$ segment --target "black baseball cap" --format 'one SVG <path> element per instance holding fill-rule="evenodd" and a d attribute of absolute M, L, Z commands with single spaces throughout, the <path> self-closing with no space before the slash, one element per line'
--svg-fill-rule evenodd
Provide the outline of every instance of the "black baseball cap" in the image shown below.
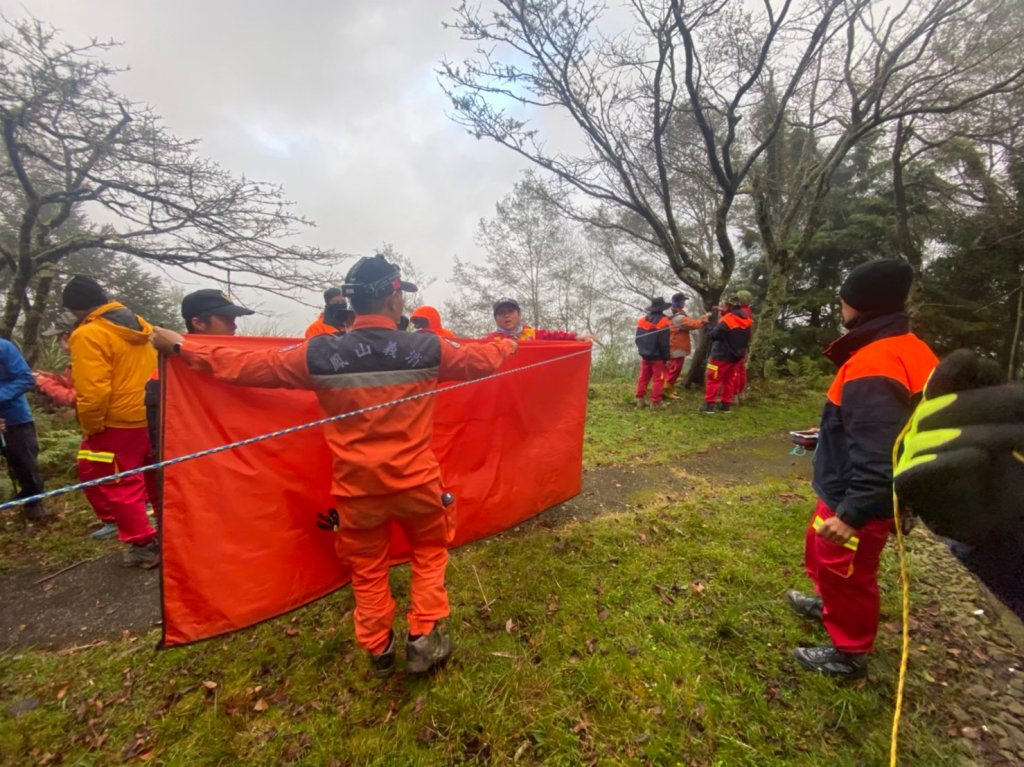
<path fill-rule="evenodd" d="M 493 304 L 493 314 L 497 315 L 500 309 L 507 307 L 515 310 L 521 312 L 521 308 L 519 304 L 515 299 L 509 298 L 500 298 Z"/>
<path fill-rule="evenodd" d="M 400 267 L 387 261 L 383 255 L 379 254 L 372 257 L 362 257 L 349 271 L 341 291 L 347 297 L 385 298 L 398 291 L 417 292 L 418 288 L 415 284 L 402 281 Z"/>
<path fill-rule="evenodd" d="M 229 297 L 219 290 L 215 289 L 200 289 L 185 296 L 182 301 L 181 308 L 183 319 L 187 322 L 191 319 L 204 314 L 212 314 L 227 317 L 236 317 L 254 315 L 255 311 L 233 303 Z"/>

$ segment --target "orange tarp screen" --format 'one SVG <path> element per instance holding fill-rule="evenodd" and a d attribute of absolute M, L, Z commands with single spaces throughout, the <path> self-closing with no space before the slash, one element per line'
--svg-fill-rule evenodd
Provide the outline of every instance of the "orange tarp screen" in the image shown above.
<path fill-rule="evenodd" d="M 170 467 L 164 472 L 162 597 L 164 645 L 180 645 L 241 629 L 308 603 L 345 585 L 351 577 L 334 551 L 335 534 L 316 527 L 317 514 L 337 505 L 329 493 L 330 459 L 320 426 Z M 537 342 L 523 345 L 502 371 L 557 360 L 532 369 L 437 393 L 433 445 L 442 467 L 445 484 L 457 497 L 458 527 L 453 547 L 500 532 L 580 492 L 583 436 L 589 371 L 589 354 L 560 358 L 588 348 L 577 342 Z M 169 459 L 324 418 L 312 392 L 232 386 L 189 368 L 178 359 L 169 359 L 163 377 L 163 457 Z M 216 340 L 240 348 L 283 347 L 283 339 L 236 338 Z M 396 527 L 390 547 L 394 564 L 407 560 L 409 548 Z"/>

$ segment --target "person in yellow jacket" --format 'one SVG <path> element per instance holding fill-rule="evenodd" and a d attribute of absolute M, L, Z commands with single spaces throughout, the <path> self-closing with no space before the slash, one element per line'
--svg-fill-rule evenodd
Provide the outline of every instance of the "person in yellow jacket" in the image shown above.
<path fill-rule="evenodd" d="M 157 364 L 156 352 L 149 343 L 152 326 L 116 301 L 110 301 L 101 286 L 89 276 L 76 275 L 67 284 L 62 294 L 62 305 L 77 317 L 79 322 L 69 339 L 73 384 L 77 395 L 76 408 L 83 439 L 78 456 L 79 478 L 87 481 L 138 468 L 150 462 L 152 453 L 147 427 L 144 393 L 145 386 Z M 117 525 L 119 538 L 129 546 L 125 556 L 125 565 L 149 568 L 159 565 L 160 555 L 155 530 L 149 523 L 146 511 L 147 494 L 143 474 L 84 490 L 99 519 Z"/>

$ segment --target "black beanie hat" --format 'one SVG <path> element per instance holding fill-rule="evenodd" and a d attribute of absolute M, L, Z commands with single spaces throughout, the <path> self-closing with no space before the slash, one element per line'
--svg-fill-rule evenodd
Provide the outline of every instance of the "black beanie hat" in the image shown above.
<path fill-rule="evenodd" d="M 107 303 L 108 299 L 102 287 L 93 278 L 82 275 L 74 275 L 66 285 L 62 294 L 62 304 L 64 308 L 74 310 L 87 310 Z"/>
<path fill-rule="evenodd" d="M 914 277 L 913 268 L 905 261 L 898 259 L 885 259 L 868 262 L 857 267 L 848 276 L 840 288 L 839 295 L 849 306 L 862 313 L 884 314 L 903 311 Z"/>

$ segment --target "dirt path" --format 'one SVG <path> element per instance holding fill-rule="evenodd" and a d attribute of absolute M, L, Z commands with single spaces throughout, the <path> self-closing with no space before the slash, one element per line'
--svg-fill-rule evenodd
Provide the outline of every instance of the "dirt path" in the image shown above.
<path fill-rule="evenodd" d="M 0 575 L 0 591 L 5 603 L 0 615 L 0 648 L 24 647 L 59 648 L 82 645 L 94 641 L 119 637 L 123 631 L 144 632 L 160 624 L 159 574 L 120 566 L 120 551 L 79 566 L 41 583 L 36 582 L 54 573 L 36 568 L 20 569 Z M 574 521 L 627 510 L 652 494 L 680 491 L 665 468 L 626 468 L 615 466 L 585 471 L 582 493 L 570 501 L 553 508 L 520 526 L 525 531 L 537 526 L 552 528 Z M 780 435 L 712 449 L 687 461 L 687 472 L 710 476 L 725 482 L 748 482 L 756 476 L 808 476 L 810 459 L 789 457 L 785 435 Z M 735 472 L 739 461 L 745 467 L 742 475 Z"/>
<path fill-rule="evenodd" d="M 41 583 L 36 582 L 52 573 L 31 569 L 13 571 L 0 577 L 0 591 L 4 596 L 4 607 L 0 615 L 0 647 L 17 647 L 34 646 L 52 648 L 82 645 L 99 639 L 119 637 L 123 631 L 145 632 L 160 624 L 159 572 L 122 567 L 120 551 L 97 560 L 79 566 Z"/>

